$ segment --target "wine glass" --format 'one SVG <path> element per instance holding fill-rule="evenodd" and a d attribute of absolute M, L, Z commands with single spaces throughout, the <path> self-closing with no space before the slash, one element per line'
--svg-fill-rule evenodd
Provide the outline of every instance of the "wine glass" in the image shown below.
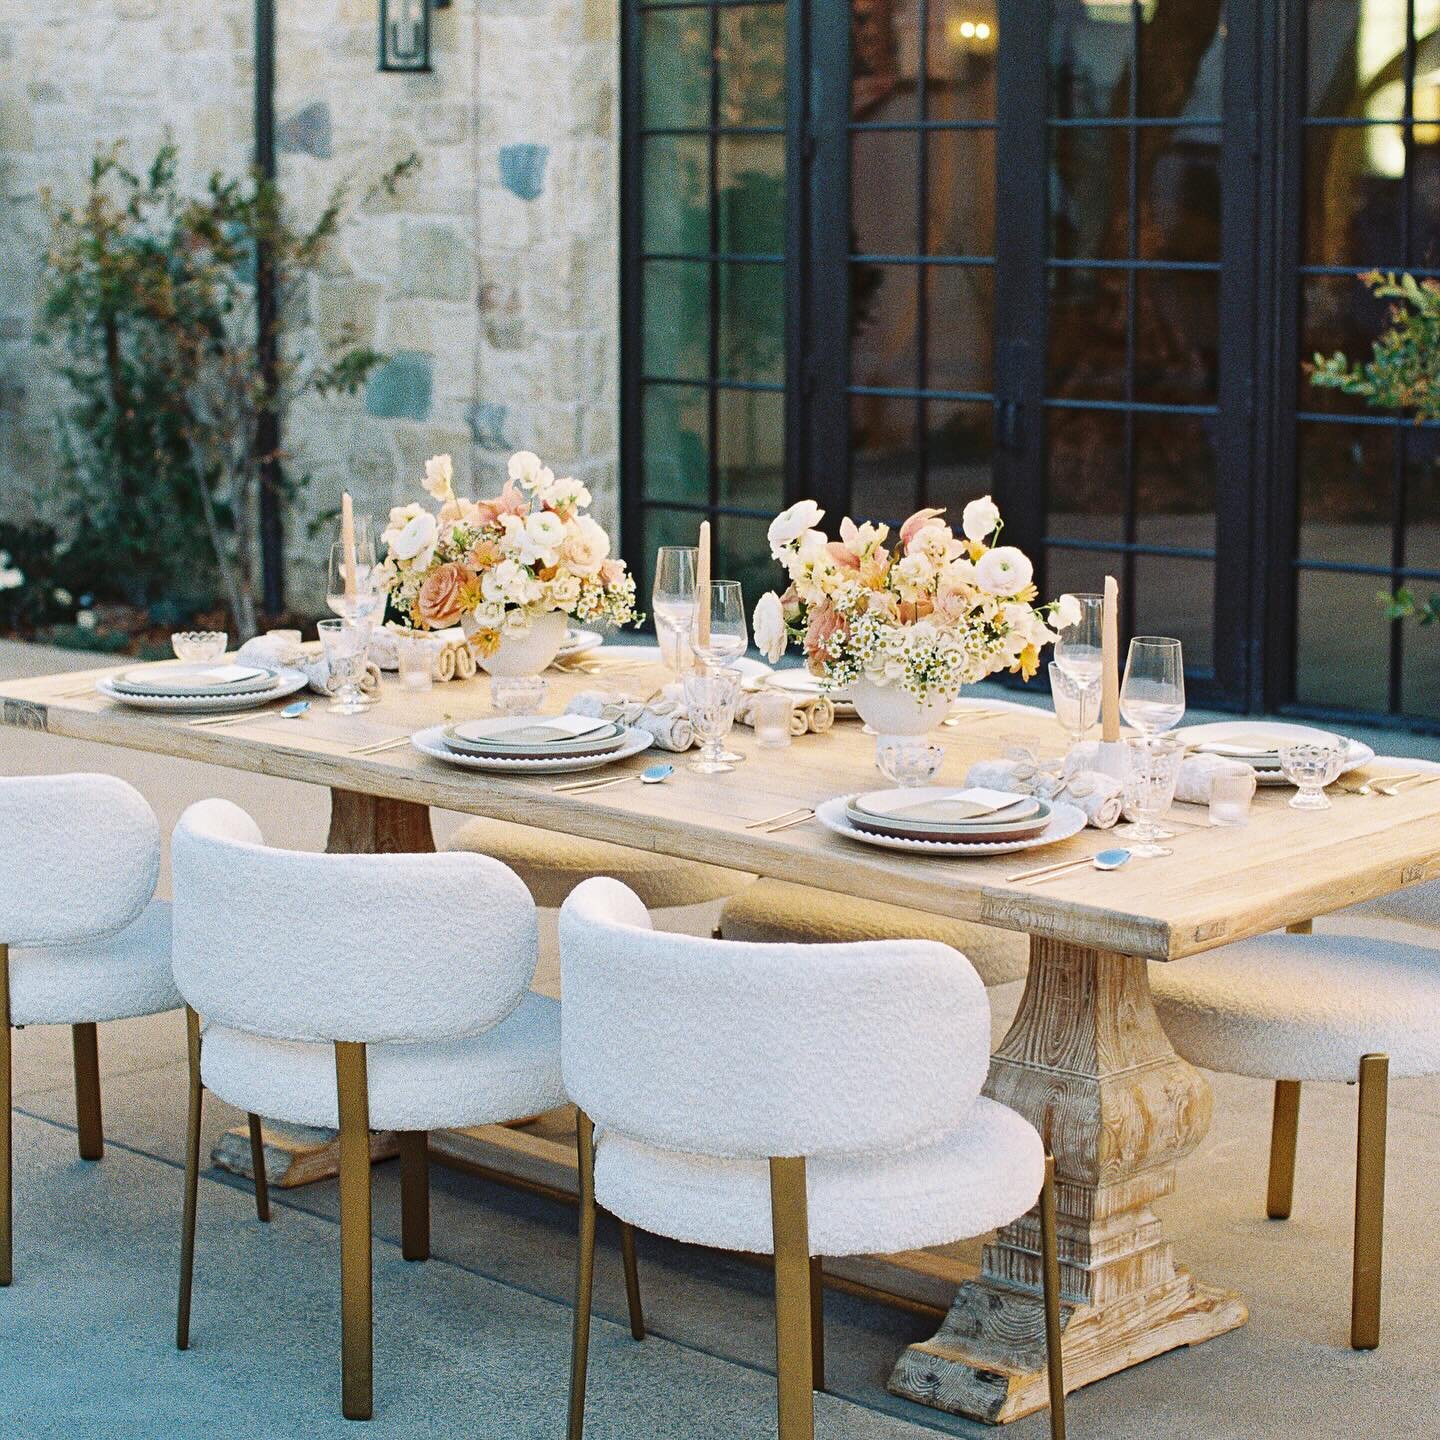
<path fill-rule="evenodd" d="M 658 549 L 652 591 L 652 608 L 658 641 L 666 666 L 677 675 L 683 673 L 689 665 L 688 638 L 695 611 L 696 572 L 698 552 L 696 547 L 663 546 Z"/>
<path fill-rule="evenodd" d="M 744 655 L 749 643 L 748 626 L 741 583 L 733 580 L 711 581 L 710 607 L 708 635 L 701 639 L 698 604 L 690 629 L 690 646 L 708 668 L 724 666 Z"/>
<path fill-rule="evenodd" d="M 328 570 L 326 596 L 328 606 L 338 617 L 368 624 L 382 611 L 385 598 L 376 564 L 373 542 L 357 537 L 354 544 L 355 575 L 353 589 L 347 593 L 346 582 L 348 563 L 344 542 L 335 542 L 331 547 Z"/>
<path fill-rule="evenodd" d="M 1058 721 L 1069 737 L 1072 748 L 1081 744 L 1097 719 L 1100 699 L 1099 687 L 1093 683 L 1081 684 L 1055 660 L 1048 665 L 1053 707 Z"/>
<path fill-rule="evenodd" d="M 1131 640 L 1120 695 L 1121 714 L 1132 727 L 1146 737 L 1153 737 L 1173 729 L 1183 717 L 1185 710 L 1185 694 L 1182 649 L 1179 639 L 1149 636 L 1138 636 Z"/>
<path fill-rule="evenodd" d="M 1070 596 L 1080 606 L 1080 618 L 1076 623 L 1057 630 L 1057 639 L 1054 646 L 1054 663 L 1077 689 L 1086 690 L 1099 684 L 1102 675 L 1103 655 L 1103 595 L 1086 593 Z"/>

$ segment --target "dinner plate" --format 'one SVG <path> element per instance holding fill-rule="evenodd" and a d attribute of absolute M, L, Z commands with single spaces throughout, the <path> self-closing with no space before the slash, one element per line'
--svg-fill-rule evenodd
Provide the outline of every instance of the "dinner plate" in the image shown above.
<path fill-rule="evenodd" d="M 214 713 L 258 708 L 274 700 L 294 694 L 308 685 L 308 677 L 299 670 L 281 669 L 275 675 L 269 689 L 239 694 L 146 695 L 130 693 L 116 689 L 107 677 L 96 681 L 96 691 L 103 696 L 136 709 L 176 713 Z"/>
<path fill-rule="evenodd" d="M 595 769 L 644 751 L 654 742 L 654 737 L 647 732 L 627 727 L 623 745 L 610 752 L 537 758 L 468 755 L 452 750 L 444 743 L 444 724 L 419 731 L 411 737 L 412 746 L 423 754 L 452 765 L 489 773 L 569 773 Z"/>
<path fill-rule="evenodd" d="M 542 758 L 578 754 L 597 754 L 612 751 L 625 742 L 625 726 L 606 720 L 594 730 L 573 738 L 542 741 L 505 738 L 503 732 L 487 736 L 485 726 L 492 725 L 499 731 L 500 727 L 494 720 L 448 726 L 444 733 L 444 743 L 452 750 L 463 754 Z M 522 717 L 537 727 L 558 717 Z"/>
<path fill-rule="evenodd" d="M 896 837 L 948 841 L 957 843 L 1017 841 L 1040 835 L 1052 821 L 1053 808 L 1049 802 L 1037 802 L 1035 812 L 1026 817 L 1012 819 L 1007 822 L 985 822 L 985 816 L 974 820 L 940 823 L 904 818 L 887 818 L 868 813 L 852 802 L 846 808 L 846 818 L 855 829 Z"/>
<path fill-rule="evenodd" d="M 824 827 L 849 839 L 887 849 L 952 858 L 977 858 L 1039 848 L 1067 839 L 1080 832 L 1086 825 L 1085 815 L 1079 808 L 1064 802 L 1056 802 L 1048 825 L 1038 835 L 1012 840 L 943 840 L 907 837 L 864 830 L 853 824 L 847 814 L 847 807 L 857 797 L 848 794 L 824 802 L 816 809 L 816 817 Z"/>
<path fill-rule="evenodd" d="M 133 695 L 205 696 L 238 695 L 268 689 L 274 682 L 275 670 L 261 666 L 217 663 L 177 665 L 169 662 L 132 668 L 109 678 L 116 690 Z"/>
<path fill-rule="evenodd" d="M 1277 744 L 1284 740 L 1324 739 L 1335 733 L 1304 725 L 1269 721 L 1231 721 L 1183 727 L 1173 733 L 1190 747 L 1232 740 L 1239 750 L 1243 741 L 1270 738 Z M 1224 757 L 1244 760 L 1256 770 L 1257 784 L 1279 786 L 1289 785 L 1280 768 L 1277 754 L 1237 754 Z M 1375 750 L 1355 739 L 1347 739 L 1347 752 L 1341 773 L 1347 773 L 1368 763 L 1375 758 Z M 1221 753 L 1212 749 L 1201 753 Z"/>
<path fill-rule="evenodd" d="M 857 796 L 853 809 L 875 820 L 894 821 L 946 828 L 956 825 L 1004 824 L 1033 817 L 1042 810 L 1042 802 L 1030 794 L 986 791 L 977 787 L 922 786 L 866 792 Z M 968 797 L 998 805 L 1002 794 L 1006 795 L 1010 803 L 987 809 L 977 807 Z"/>

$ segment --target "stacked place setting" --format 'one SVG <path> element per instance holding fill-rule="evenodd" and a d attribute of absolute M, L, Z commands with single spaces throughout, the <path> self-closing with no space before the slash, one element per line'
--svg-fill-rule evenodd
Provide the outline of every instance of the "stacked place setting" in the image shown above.
<path fill-rule="evenodd" d="M 412 743 L 419 752 L 459 767 L 494 773 L 570 773 L 598 768 L 646 750 L 654 741 L 649 733 L 608 719 L 571 714 L 554 715 L 503 715 L 428 728 L 412 736 Z"/>
<path fill-rule="evenodd" d="M 818 806 L 815 817 L 831 832 L 879 847 L 961 857 L 1009 853 L 1057 843 L 1078 833 L 1087 823 L 1083 811 L 1065 802 L 978 787 L 957 790 L 952 787 L 926 786 L 864 792 L 837 797 Z"/>
<path fill-rule="evenodd" d="M 219 661 L 206 663 L 161 663 L 138 666 L 98 680 L 95 687 L 100 694 L 124 704 L 146 710 L 191 713 L 216 713 L 257 708 L 294 693 L 306 686 L 306 676 L 297 670 Z"/>

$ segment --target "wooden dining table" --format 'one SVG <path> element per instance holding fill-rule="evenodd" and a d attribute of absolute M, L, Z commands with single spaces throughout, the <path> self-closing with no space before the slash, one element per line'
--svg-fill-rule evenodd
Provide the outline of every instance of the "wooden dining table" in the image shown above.
<path fill-rule="evenodd" d="M 1008 1034 L 993 1057 L 986 1093 L 1030 1118 L 1056 1156 L 1067 1389 L 1084 1385 L 1178 1346 L 1194 1345 L 1243 1324 L 1248 1312 L 1236 1292 L 1201 1283 L 1178 1260 L 1151 1206 L 1175 1188 L 1177 1163 L 1195 1149 L 1211 1121 L 1211 1088 L 1201 1074 L 1173 1053 L 1149 994 L 1148 969 L 1440 876 L 1440 784 L 1385 797 L 1338 793 L 1328 812 L 1300 812 L 1287 807 L 1289 790 L 1261 788 L 1245 829 L 1209 830 L 1200 809 L 1187 807 L 1167 857 L 1139 860 L 1109 873 L 1086 866 L 1041 883 L 1010 878 L 1046 860 L 1085 857 L 1105 838 L 1093 829 L 1038 852 L 953 860 L 874 848 L 831 833 L 813 820 L 773 833 L 749 826 L 788 807 L 810 808 L 838 793 L 875 787 L 874 740 L 854 720 L 782 749 L 763 750 L 739 726 L 731 740 L 748 758 L 732 774 L 693 774 L 680 757 L 641 754 L 611 767 L 615 774 L 637 772 L 660 757 L 675 761 L 675 773 L 665 784 L 630 783 L 576 796 L 555 789 L 569 778 L 469 772 L 426 756 L 407 745 L 360 756 L 351 752 L 423 727 L 489 712 L 483 682 L 405 691 L 387 677 L 380 703 L 361 717 L 329 714 L 319 699 L 302 720 L 284 720 L 274 705 L 221 728 L 190 723 L 191 717 L 140 711 L 84 689 L 87 682 L 113 670 L 0 682 L 0 717 L 5 725 L 198 761 L 331 788 L 331 851 L 412 851 L 432 848 L 429 808 L 476 814 L 708 863 L 1025 933 L 1032 937 L 1025 993 Z M 978 1272 L 955 1290 L 953 1303 L 932 1339 L 912 1345 L 898 1358 L 889 1388 L 920 1403 L 991 1422 L 1009 1421 L 1042 1407 L 1046 1401 L 1039 1225 L 1032 1214 L 1000 1230 L 985 1247 Z M 960 783 L 969 765 L 1018 739 L 1055 753 L 1064 747 L 1049 711 L 980 711 L 936 732 L 946 756 L 940 780 Z M 647 695 L 667 678 L 649 656 L 608 646 L 583 671 L 550 672 L 549 711 L 584 689 Z"/>

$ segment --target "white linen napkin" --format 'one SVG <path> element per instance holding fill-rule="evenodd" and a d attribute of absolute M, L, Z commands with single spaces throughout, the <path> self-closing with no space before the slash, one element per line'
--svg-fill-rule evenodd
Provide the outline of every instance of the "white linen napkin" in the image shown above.
<path fill-rule="evenodd" d="M 982 761 L 971 766 L 965 777 L 966 786 L 976 786 L 1031 794 L 1039 798 L 1073 804 L 1085 814 L 1087 825 L 1099 829 L 1111 829 L 1121 818 L 1123 807 L 1123 787 L 1119 781 L 1099 771 L 1079 769 L 1058 774 L 1042 765 L 1034 755 Z"/>
<path fill-rule="evenodd" d="M 1254 768 L 1243 760 L 1206 753 L 1188 755 L 1182 762 L 1176 788 L 1175 800 L 1187 803 L 1208 805 L 1213 781 L 1217 775 L 1254 775 Z"/>
<path fill-rule="evenodd" d="M 648 705 L 644 701 L 599 690 L 588 690 L 577 693 L 566 707 L 568 713 L 611 720 L 645 731 L 653 736 L 657 747 L 677 753 L 689 750 L 694 742 L 694 730 L 682 708 L 666 695 Z"/>

